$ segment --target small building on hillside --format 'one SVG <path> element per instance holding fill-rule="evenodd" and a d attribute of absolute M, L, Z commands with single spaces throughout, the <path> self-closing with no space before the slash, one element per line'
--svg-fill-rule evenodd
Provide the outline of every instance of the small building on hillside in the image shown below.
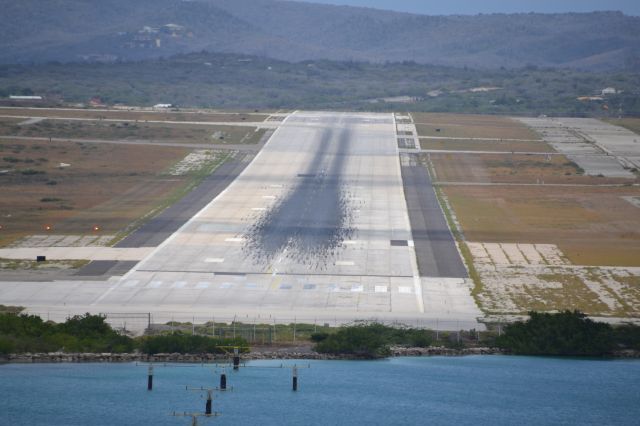
<path fill-rule="evenodd" d="M 101 107 L 105 106 L 105 105 L 102 100 L 99 96 L 93 96 L 89 101 L 89 105 L 93 107 Z"/>

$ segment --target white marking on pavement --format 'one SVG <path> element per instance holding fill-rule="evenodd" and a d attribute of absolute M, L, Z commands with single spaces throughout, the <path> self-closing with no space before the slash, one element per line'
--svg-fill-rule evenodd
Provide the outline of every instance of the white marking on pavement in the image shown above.
<path fill-rule="evenodd" d="M 173 284 L 172 284 L 171 288 L 176 289 L 183 288 L 186 286 L 187 282 L 185 281 L 178 281 Z"/>

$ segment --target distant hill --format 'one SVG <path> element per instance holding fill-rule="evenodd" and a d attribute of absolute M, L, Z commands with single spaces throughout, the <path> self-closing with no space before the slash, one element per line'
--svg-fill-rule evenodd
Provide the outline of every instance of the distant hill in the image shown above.
<path fill-rule="evenodd" d="M 431 64 L 480 68 L 518 67 L 529 65 L 544 67 L 568 67 L 591 70 L 640 69 L 640 17 L 626 16 L 618 12 L 601 12 L 585 14 L 499 14 L 468 16 L 425 16 L 371 9 L 268 0 L 0 0 L 0 63 L 11 63 L 88 60 L 95 61 L 135 60 L 203 50 L 264 56 L 291 61 L 314 59 L 350 60 L 379 62 L 392 61 L 412 61 Z"/>
<path fill-rule="evenodd" d="M 466 112 L 470 113 L 497 114 L 604 116 L 609 117 L 624 115 L 640 116 L 640 72 L 589 72 L 566 69 L 547 69 L 528 67 L 510 70 L 481 70 L 417 64 L 413 62 L 393 63 L 375 63 L 319 60 L 294 63 L 256 56 L 199 52 L 177 55 L 169 58 L 110 63 L 56 63 L 25 65 L 0 65 L 0 104 L 22 104 L 5 98 L 15 94 L 44 96 L 46 103 L 86 103 L 96 97 L 109 104 L 150 106 L 159 103 L 169 103 L 183 107 L 233 108 L 250 109 L 329 109 L 334 110 Z M 616 92 L 602 95 L 602 88 L 614 87 Z"/>

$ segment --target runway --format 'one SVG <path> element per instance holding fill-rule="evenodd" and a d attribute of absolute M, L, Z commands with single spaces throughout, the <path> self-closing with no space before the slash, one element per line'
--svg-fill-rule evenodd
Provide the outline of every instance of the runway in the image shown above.
<path fill-rule="evenodd" d="M 299 319 L 337 319 L 341 321 L 370 318 L 389 319 L 424 318 L 447 314 L 445 310 L 432 309 L 437 301 L 428 300 L 429 311 L 425 313 L 425 301 L 404 191 L 393 114 L 298 112 L 288 116 L 253 160 L 229 186 L 125 275 L 105 282 L 56 282 L 57 291 L 37 283 L 23 283 L 13 289 L 3 288 L 1 299 L 6 305 L 12 298 L 28 300 L 33 309 L 43 306 L 102 312 L 153 312 L 158 314 L 182 316 L 215 314 L 245 317 L 295 317 Z M 447 294 L 445 263 L 439 263 L 437 268 L 427 269 L 431 279 L 445 277 L 437 285 L 438 294 Z M 450 312 L 457 319 L 474 321 L 479 311 L 472 309 L 464 312 Z M 456 298 L 460 296 L 462 278 L 452 286 Z M 457 263 L 452 277 L 466 276 Z M 422 247 L 426 235 L 421 231 Z"/>
<path fill-rule="evenodd" d="M 138 304 L 160 300 L 170 302 L 179 299 L 190 306 L 259 311 L 276 307 L 297 310 L 347 309 L 356 312 L 421 312 L 422 303 L 413 247 L 409 245 L 411 233 L 400 173 L 392 116 L 324 113 L 297 113 L 287 119 L 250 166 L 225 191 L 143 261 L 114 288 L 95 303 L 107 305 Z M 184 284 L 177 292 L 175 282 Z M 188 287 L 199 291 L 184 292 Z"/>

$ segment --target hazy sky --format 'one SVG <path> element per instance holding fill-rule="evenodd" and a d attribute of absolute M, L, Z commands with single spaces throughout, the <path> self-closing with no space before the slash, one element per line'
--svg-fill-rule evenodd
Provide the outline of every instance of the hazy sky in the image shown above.
<path fill-rule="evenodd" d="M 640 15 L 640 0 L 444 0 L 314 0 L 300 0 L 310 2 L 371 7 L 392 10 L 426 14 L 466 14 L 489 13 L 545 12 L 549 13 L 558 12 L 587 12 L 597 10 L 619 10 L 629 15 Z"/>

